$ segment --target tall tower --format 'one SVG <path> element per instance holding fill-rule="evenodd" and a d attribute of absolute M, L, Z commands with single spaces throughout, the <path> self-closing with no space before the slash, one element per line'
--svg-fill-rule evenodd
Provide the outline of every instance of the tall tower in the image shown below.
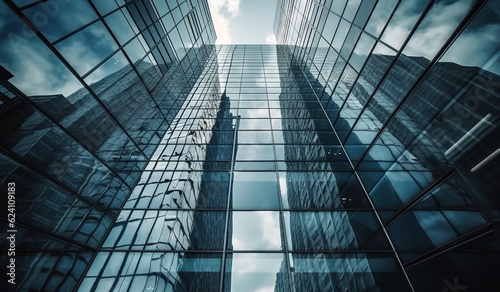
<path fill-rule="evenodd" d="M 274 27 L 279 45 L 214 45 L 216 37 L 207 0 L 33 1 L 6 0 L 0 3 L 0 136 L 0 184 L 9 197 L 0 200 L 2 228 L 0 262 L 9 264 L 7 288 L 13 291 L 399 291 L 488 291 L 496 289 L 500 248 L 498 183 L 500 87 L 500 0 L 409 1 L 278 0 Z"/>

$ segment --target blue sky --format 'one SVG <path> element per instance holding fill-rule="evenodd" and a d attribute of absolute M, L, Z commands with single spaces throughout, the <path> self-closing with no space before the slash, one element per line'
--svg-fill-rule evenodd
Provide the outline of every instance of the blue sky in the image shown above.
<path fill-rule="evenodd" d="M 208 0 L 217 35 L 217 44 L 251 44 L 276 43 L 273 30 L 273 25 L 276 6 L 276 0 Z"/>

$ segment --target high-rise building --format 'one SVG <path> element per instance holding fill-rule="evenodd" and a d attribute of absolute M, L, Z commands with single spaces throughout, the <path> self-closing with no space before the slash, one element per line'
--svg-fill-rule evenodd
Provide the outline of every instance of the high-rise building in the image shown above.
<path fill-rule="evenodd" d="M 500 273 L 500 200 L 498 196 L 500 79 L 500 0 L 412 1 L 278 0 L 274 27 L 279 45 L 214 45 L 216 37 L 206 0 L 27 1 L 7 0 L 0 3 L 0 132 L 0 178 L 4 199 L 0 200 L 2 229 L 0 263 L 4 266 L 5 286 L 12 291 L 494 291 L 498 286 L 495 276 Z"/>
<path fill-rule="evenodd" d="M 351 168 L 345 167 L 361 184 L 362 192 L 339 187 L 339 194 L 343 208 L 374 208 L 376 219 L 355 219 L 361 212 L 357 211 L 342 224 L 341 216 L 331 218 L 343 226 L 344 238 L 349 238 L 349 222 L 356 244 L 342 248 L 351 251 L 359 246 L 364 249 L 373 278 L 356 279 L 353 273 L 341 274 L 349 268 L 331 268 L 316 282 L 305 284 L 301 280 L 299 291 L 320 291 L 324 281 L 332 283 L 332 290 L 389 291 L 479 291 L 495 289 L 494 272 L 499 269 L 498 251 L 499 243 L 498 214 L 500 203 L 497 196 L 498 148 L 500 142 L 498 127 L 500 84 L 500 46 L 497 40 L 487 40 L 500 28 L 498 21 L 500 3 L 495 1 L 289 1 L 279 1 L 275 22 L 277 38 L 289 55 L 290 67 L 295 73 L 295 80 L 309 86 L 299 95 L 312 94 L 331 124 L 340 145 L 337 155 L 346 155 Z M 386 283 L 377 271 L 389 266 L 370 261 L 376 250 L 384 247 L 392 252 L 401 277 L 392 277 Z M 307 232 L 309 238 L 329 243 L 343 241 L 327 237 L 341 234 L 337 227 L 318 233 Z M 294 224 L 307 221 L 299 218 L 291 225 L 300 230 L 310 230 L 312 226 L 326 226 L 316 210 L 314 223 Z M 309 266 L 326 266 L 326 259 L 314 259 Z M 302 247 L 307 241 L 300 237 L 292 237 L 292 243 Z M 370 229 L 356 222 L 373 222 Z M 377 241 L 363 243 L 362 238 L 375 239 L 377 234 Z M 315 242 L 312 248 L 323 250 L 322 246 Z M 333 172 L 339 167 L 337 163 L 331 163 Z M 351 198 L 355 193 L 364 194 L 357 199 Z M 361 269 L 364 264 L 356 264 L 351 261 L 352 265 Z M 332 264 L 343 261 L 334 259 Z"/>

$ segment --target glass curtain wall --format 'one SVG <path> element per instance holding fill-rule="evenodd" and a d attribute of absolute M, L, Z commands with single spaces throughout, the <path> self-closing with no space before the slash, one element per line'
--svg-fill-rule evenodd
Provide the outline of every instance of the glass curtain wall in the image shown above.
<path fill-rule="evenodd" d="M 499 1 L 294 1 L 280 0 L 277 6 L 275 26 L 278 42 L 286 45 L 291 53 L 290 62 L 303 73 L 327 115 L 354 170 L 378 215 L 414 290 L 419 291 L 444 291 L 467 287 L 473 291 L 482 291 L 496 287 L 494 274 L 498 273 L 499 229 L 500 202 L 497 195 L 499 166 L 497 154 L 500 143 L 498 136 L 500 84 L 500 42 L 495 37 L 499 28 Z"/>
<path fill-rule="evenodd" d="M 410 1 L 278 0 L 274 27 L 279 45 L 213 45 L 216 37 L 206 0 L 27 1 L 7 0 L 0 3 L 0 120 L 0 176 L 3 189 L 14 182 L 16 222 L 9 225 L 8 213 L 1 212 L 2 234 L 16 233 L 16 289 L 50 291 L 482 291 L 494 290 L 500 269 L 500 201 L 498 197 L 500 82 L 500 43 L 499 0 Z M 9 262 L 9 241 L 1 240 L 0 262 Z M 8 211 L 8 200 L 0 200 L 0 208 Z"/>
<path fill-rule="evenodd" d="M 268 45 L 218 46 L 206 66 L 142 175 L 141 180 L 124 206 L 78 291 L 166 290 L 171 291 L 319 291 L 389 289 L 396 287 L 401 291 L 411 291 L 398 259 L 326 115 L 302 71 L 290 62 L 291 55 L 288 48 Z"/>
<path fill-rule="evenodd" d="M 146 165 L 201 72 L 215 39 L 215 33 L 206 1 L 48 1 L 0 1 L 0 111 L 0 175 L 2 190 L 7 190 L 7 186 L 15 185 L 15 205 L 6 199 L 0 200 L 2 234 L 15 235 L 16 285 L 2 284 L 17 291 L 72 291 L 76 288 L 118 217 L 119 211 L 136 186 Z M 2 238 L 0 260 L 7 264 L 14 254 L 9 252 L 10 242 Z"/>

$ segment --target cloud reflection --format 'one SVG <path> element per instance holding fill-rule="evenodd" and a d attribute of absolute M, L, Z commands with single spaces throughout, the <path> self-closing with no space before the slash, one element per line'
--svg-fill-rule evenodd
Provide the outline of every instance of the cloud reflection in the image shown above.
<path fill-rule="evenodd" d="M 500 49 L 500 41 L 497 36 L 500 35 L 500 25 L 498 21 L 500 14 L 500 8 L 489 2 L 465 29 L 452 45 L 441 61 L 456 63 L 465 66 L 475 66 L 482 67 L 489 61 L 493 65 L 484 69 L 500 75 L 500 62 L 491 59 Z M 410 56 L 421 56 L 432 59 L 471 8 L 473 1 L 467 0 L 459 1 L 443 1 L 435 4 L 427 14 L 404 50 L 404 54 Z M 421 2 L 406 1 L 402 3 L 382 36 L 382 40 L 394 48 L 398 50 L 415 24 L 427 1 Z M 375 53 L 394 54 L 387 49 L 382 52 L 383 46 L 376 46 L 380 50 Z"/>
<path fill-rule="evenodd" d="M 279 218 L 279 212 L 275 211 L 233 211 L 233 227 L 232 242 L 234 250 L 281 250 L 281 240 Z"/>
<path fill-rule="evenodd" d="M 26 32 L 27 29 L 23 22 L 13 13 L 9 13 L 9 7 L 8 9 L 3 2 L 0 5 L 0 17 L 2 24 L 0 27 L 0 34 L 2 39 L 0 43 L 0 63 L 15 76 L 10 81 L 27 95 L 42 95 L 61 94 L 68 96 L 83 86 L 73 76 L 70 72 L 52 53 L 39 39 Z"/>
<path fill-rule="evenodd" d="M 245 292 L 266 291 L 274 291 L 277 279 L 276 276 L 279 271 L 282 264 L 283 258 L 283 254 L 269 254 L 247 253 L 244 254 L 234 253 L 231 260 L 232 261 L 231 286 L 231 291 Z"/>

